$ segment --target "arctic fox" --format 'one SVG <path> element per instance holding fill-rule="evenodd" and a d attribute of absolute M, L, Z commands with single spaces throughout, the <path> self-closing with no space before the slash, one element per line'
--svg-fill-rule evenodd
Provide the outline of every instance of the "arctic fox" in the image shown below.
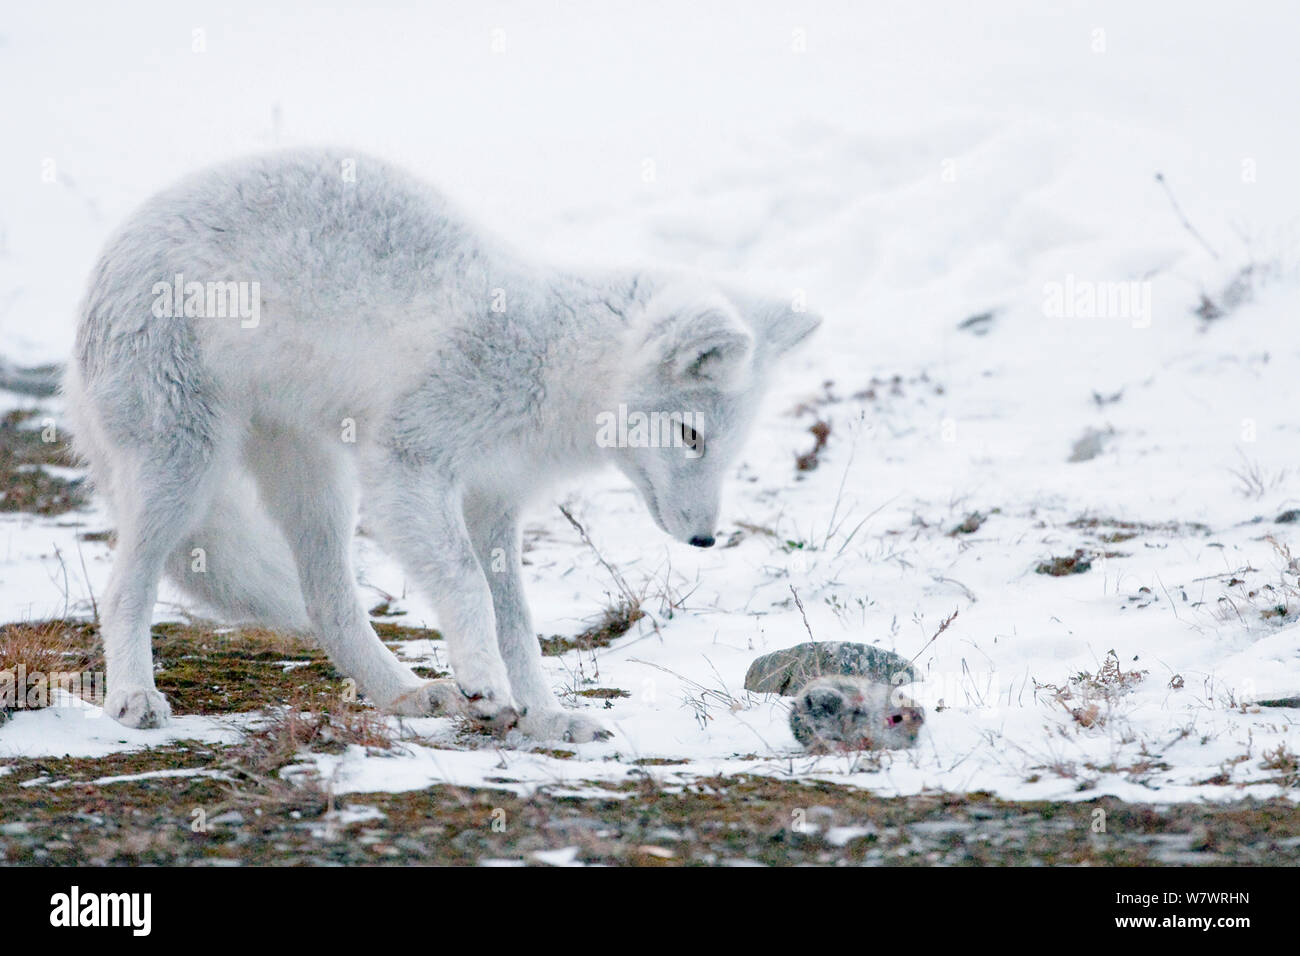
<path fill-rule="evenodd" d="M 171 712 L 154 681 L 149 623 L 162 573 L 227 621 L 310 631 L 363 695 L 391 714 L 462 714 L 497 732 L 515 726 L 533 738 L 583 741 L 610 736 L 598 720 L 560 707 L 549 686 L 520 583 L 520 508 L 550 482 L 607 462 L 616 465 L 639 490 L 656 525 L 676 539 L 704 548 L 713 544 L 721 487 L 778 357 L 812 332 L 820 320 L 807 310 L 681 275 L 630 271 L 587 274 L 541 266 L 482 234 L 429 185 L 379 160 L 341 151 L 289 150 L 223 165 L 189 177 L 145 203 L 112 238 L 92 274 L 64 387 L 75 444 L 118 524 L 116 557 L 101 610 L 107 670 L 106 711 L 127 727 L 161 727 Z M 358 594 L 349 557 L 360 490 L 368 526 L 434 604 L 455 678 L 425 681 L 401 663 L 376 636 Z M 674 441 L 645 441 L 644 429 L 609 429 L 609 415 L 669 415 Z"/>

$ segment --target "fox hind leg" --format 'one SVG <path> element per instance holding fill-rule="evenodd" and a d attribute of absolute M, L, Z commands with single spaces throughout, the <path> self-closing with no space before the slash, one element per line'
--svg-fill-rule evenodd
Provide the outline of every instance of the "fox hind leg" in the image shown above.
<path fill-rule="evenodd" d="M 201 519 L 208 505 L 223 456 L 213 442 L 195 439 L 192 431 L 180 436 L 160 437 L 145 447 L 118 447 L 114 463 L 116 496 L 114 503 L 118 542 L 113 566 L 102 606 L 102 633 L 107 673 L 106 713 L 128 727 L 153 728 L 165 725 L 171 709 L 155 685 L 150 627 L 159 584 L 167 557 Z"/>
<path fill-rule="evenodd" d="M 411 716 L 457 712 L 464 701 L 442 687 L 433 689 L 405 665 L 379 639 L 360 600 L 351 561 L 351 544 L 355 519 L 355 484 L 350 457 L 324 439 L 284 429 L 267 430 L 247 445 L 246 460 L 257 481 L 265 509 L 278 524 L 292 552 L 311 630 L 339 670 L 356 681 L 358 689 L 384 711 Z"/>

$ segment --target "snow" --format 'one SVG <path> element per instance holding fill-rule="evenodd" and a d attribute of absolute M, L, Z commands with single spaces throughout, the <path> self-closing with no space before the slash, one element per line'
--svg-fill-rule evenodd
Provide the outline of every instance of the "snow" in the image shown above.
<path fill-rule="evenodd" d="M 201 768 L 188 768 L 169 770 L 155 771 L 133 774 L 108 776 L 95 779 L 91 783 L 98 785 L 123 782 L 135 782 L 143 780 L 154 779 L 186 778 L 199 776 L 204 777 L 219 776 L 215 773 Z"/>
<path fill-rule="evenodd" d="M 581 848 L 574 846 L 545 851 L 537 851 L 532 854 L 533 858 L 545 864 L 560 867 L 584 866 L 586 865 L 577 860 Z"/>
<path fill-rule="evenodd" d="M 337 839 L 341 830 L 354 824 L 383 822 L 387 816 L 375 806 L 345 806 L 328 811 L 321 817 L 323 825 L 312 828 L 312 834 L 318 838 Z"/>
<path fill-rule="evenodd" d="M 241 737 L 239 725 L 247 722 L 246 718 L 217 718 L 182 715 L 173 719 L 164 730 L 141 730 L 125 727 L 105 716 L 100 707 L 73 698 L 64 691 L 55 689 L 52 706 L 40 709 L 15 711 L 7 722 L 0 726 L 0 760 L 21 757 L 75 757 L 92 758 L 179 741 L 192 741 L 218 744 L 237 742 Z"/>
<path fill-rule="evenodd" d="M 557 690 L 626 689 L 607 711 L 612 741 L 574 746 L 571 760 L 530 752 L 522 738 L 472 750 L 442 721 L 406 721 L 402 753 L 314 758 L 339 793 L 415 789 L 434 783 L 579 792 L 649 774 L 670 786 L 707 774 L 760 773 L 837 781 L 889 794 L 978 789 L 1022 799 L 1222 800 L 1273 794 L 1260 755 L 1298 742 L 1296 709 L 1252 707 L 1252 701 L 1300 695 L 1300 637 L 1295 598 L 1281 621 L 1261 614 L 1297 578 L 1283 551 L 1300 543 L 1278 514 L 1298 506 L 1295 315 L 1300 133 L 1293 122 L 1295 9 L 1278 1 L 1229 18 L 1218 3 L 899 5 L 675 2 L 644 15 L 592 2 L 543 9 L 503 2 L 402 10 L 236 2 L 202 16 L 158 1 L 120 11 L 52 3 L 12 9 L 1 41 L 0 88 L 31 91 L 7 100 L 8 148 L 0 154 L 0 355 L 23 364 L 62 359 L 70 347 L 77 299 L 96 252 L 129 208 L 175 177 L 215 160 L 280 143 L 349 142 L 417 169 L 518 245 L 564 260 L 687 264 L 806 297 L 827 323 L 776 386 L 728 493 L 721 543 L 744 524 L 773 530 L 703 553 L 658 537 L 633 492 L 612 475 L 564 491 L 604 557 L 645 593 L 649 618 L 609 649 L 547 660 Z M 817 639 L 868 641 L 917 659 L 928 721 L 917 749 L 880 758 L 806 756 L 791 738 L 782 701 L 745 695 L 742 676 L 754 656 L 808 639 L 790 589 L 796 588 Z M 50 520 L 0 514 L 0 618 L 10 620 L 89 611 L 110 567 L 106 544 L 76 539 L 109 523 L 94 511 Z M 574 635 L 599 614 L 615 585 L 552 506 L 531 515 L 526 574 L 538 631 Z M 134 731 L 65 708 L 20 714 L 0 729 L 0 755 L 105 754 L 178 738 L 220 740 L 230 725 L 183 715 L 166 732 Z M 1086 728 L 1045 688 L 1100 669 L 1112 649 L 1121 669 L 1147 672 L 1130 691 L 1099 702 L 1101 720 Z M 1054 316 L 1054 293 L 1137 281 L 1139 309 L 1098 318 Z M 357 557 L 365 586 L 401 596 L 404 624 L 437 623 L 397 568 L 363 537 Z M 1190 311 L 1254 263 L 1252 300 L 1206 324 Z M 833 428 L 817 471 L 795 473 L 814 416 L 790 411 L 827 395 L 839 400 L 815 407 Z M 1078 576 L 1036 575 L 1036 565 L 1082 548 L 1111 552 Z M 1076 440 L 1099 432 L 1097 456 L 1067 464 Z M 445 665 L 445 651 L 433 641 L 406 652 Z M 948 533 L 974 511 L 987 517 L 973 534 Z M 175 618 L 177 596 L 165 587 L 158 619 Z M 1156 171 L 1202 239 L 1185 229 Z M 852 399 L 878 378 L 875 401 Z M 977 331 L 958 325 L 991 311 Z"/>

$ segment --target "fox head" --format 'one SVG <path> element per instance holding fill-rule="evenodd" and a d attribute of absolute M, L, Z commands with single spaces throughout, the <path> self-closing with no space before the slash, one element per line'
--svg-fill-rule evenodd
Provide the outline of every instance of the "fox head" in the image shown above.
<path fill-rule="evenodd" d="M 615 463 L 640 492 L 655 523 L 674 538 L 698 547 L 711 547 L 717 525 L 722 483 L 740 452 L 769 379 L 783 355 L 814 332 L 822 320 L 810 311 L 796 311 L 790 302 L 680 284 L 657 292 L 634 321 L 617 410 L 613 415 Z"/>

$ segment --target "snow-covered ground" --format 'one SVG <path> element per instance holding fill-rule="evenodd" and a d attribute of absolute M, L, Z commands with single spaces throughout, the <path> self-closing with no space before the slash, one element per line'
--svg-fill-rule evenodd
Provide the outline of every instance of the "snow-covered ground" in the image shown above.
<path fill-rule="evenodd" d="M 411 10 L 246 4 L 30 5 L 10 10 L 0 31 L 6 148 L 0 152 L 0 356 L 27 363 L 61 359 L 71 343 L 76 303 L 94 256 L 116 222 L 154 189 L 210 161 L 278 144 L 342 142 L 409 164 L 521 246 L 568 261 L 686 264 L 804 295 L 827 323 L 778 384 L 728 494 L 719 548 L 701 553 L 659 536 L 630 489 L 613 477 L 562 491 L 603 555 L 645 599 L 652 616 L 608 649 L 547 660 L 558 691 L 617 687 L 630 693 L 604 712 L 618 734 L 565 760 L 529 752 L 525 741 L 465 750 L 441 720 L 407 722 L 445 747 L 411 745 L 406 756 L 321 758 L 339 791 L 406 789 L 441 781 L 506 787 L 746 771 L 840 780 L 892 794 L 935 788 L 1038 798 L 1104 794 L 1154 801 L 1273 795 L 1263 754 L 1300 746 L 1300 709 L 1252 706 L 1253 701 L 1300 696 L 1298 525 L 1274 520 L 1300 504 L 1296 339 L 1300 132 L 1294 121 L 1296 8 L 1282 2 L 1253 4 L 1247 17 L 1214 3 L 898 5 L 668 2 L 637 8 L 592 4 L 443 3 Z M 816 639 L 868 641 L 919 659 L 929 720 L 917 749 L 881 758 L 804 756 L 789 733 L 781 701 L 746 696 L 742 677 L 754 656 L 808 639 L 792 587 Z M 0 517 L 0 621 L 82 612 L 103 588 L 110 552 L 75 535 L 106 526 L 101 514 Z M 539 631 L 573 635 L 599 614 L 615 584 L 555 507 L 530 522 L 527 576 Z M 148 735 L 63 711 L 20 715 L 0 730 L 0 756 L 143 746 Z M 357 543 L 365 586 L 399 597 L 405 623 L 437 622 L 395 567 L 363 538 Z M 1122 672 L 1146 672 L 1090 699 L 1072 676 L 1098 673 L 1112 650 Z M 1056 577 L 1034 570 L 1081 547 L 1094 558 L 1088 572 Z M 818 417 L 832 426 L 816 471 L 795 471 Z M 211 721 L 180 717 L 169 736 L 212 737 Z M 1207 321 L 1193 313 L 1205 294 L 1227 314 Z M 1067 461 L 1090 431 L 1095 456 Z M 1223 292 L 1248 269 L 1243 302 Z M 985 518 L 975 531 L 950 533 L 974 512 Z"/>

